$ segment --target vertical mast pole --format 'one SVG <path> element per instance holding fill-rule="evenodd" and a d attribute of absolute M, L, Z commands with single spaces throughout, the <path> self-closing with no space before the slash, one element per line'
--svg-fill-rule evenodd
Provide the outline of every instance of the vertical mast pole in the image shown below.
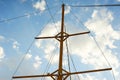
<path fill-rule="evenodd" d="M 61 33 L 60 37 L 61 35 L 60 40 L 60 51 L 59 60 L 59 64 L 58 75 L 58 79 L 56 80 L 62 80 L 62 76 L 63 78 L 62 74 L 62 70 L 63 56 L 63 47 L 64 35 L 63 37 L 64 29 L 64 6 L 66 5 L 62 4 L 62 15 L 61 28 L 61 32 L 59 33 Z"/>

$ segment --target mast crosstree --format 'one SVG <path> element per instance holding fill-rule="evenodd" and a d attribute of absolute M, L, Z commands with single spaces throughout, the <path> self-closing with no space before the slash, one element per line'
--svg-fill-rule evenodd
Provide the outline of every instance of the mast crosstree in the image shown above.
<path fill-rule="evenodd" d="M 58 69 L 51 73 L 42 75 L 36 75 L 22 76 L 15 76 L 11 77 L 14 79 L 27 78 L 45 77 L 50 77 L 54 80 L 65 80 L 71 75 L 81 74 L 95 72 L 103 71 L 112 70 L 112 68 L 108 68 L 100 69 L 92 70 L 77 72 L 70 72 L 62 68 L 64 67 L 62 66 L 63 60 L 63 43 L 68 37 L 75 36 L 79 35 L 86 34 L 90 33 L 90 31 L 77 33 L 71 34 L 67 34 L 69 33 L 64 32 L 64 9 L 65 5 L 63 3 L 62 6 L 62 17 L 61 26 L 61 30 L 58 34 L 54 36 L 42 37 L 35 37 L 35 39 L 47 39 L 54 38 L 58 40 L 60 44 L 60 48 L 59 59 L 59 64 Z"/>

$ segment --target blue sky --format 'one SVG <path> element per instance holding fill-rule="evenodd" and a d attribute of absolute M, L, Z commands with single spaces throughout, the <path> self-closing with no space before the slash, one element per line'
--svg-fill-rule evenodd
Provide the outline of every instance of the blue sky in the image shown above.
<path fill-rule="evenodd" d="M 85 80 L 114 80 L 113 77 L 113 73 L 116 79 L 116 80 L 120 79 L 120 45 L 120 23 L 119 25 L 120 17 L 120 10 L 119 12 L 120 7 L 95 7 L 97 8 L 90 7 L 92 8 L 84 7 L 73 7 L 69 5 L 79 5 L 102 4 L 120 4 L 120 0 L 64 0 L 47 0 L 47 4 L 44 0 L 0 0 L 0 80 L 11 80 L 12 76 L 19 75 L 26 75 L 41 74 L 45 72 L 47 63 L 49 62 L 51 66 L 49 68 L 46 73 L 55 71 L 58 67 L 59 45 L 58 41 L 54 39 L 46 40 L 35 40 L 34 37 L 39 36 L 51 36 L 56 34 L 59 32 L 61 23 L 61 5 L 63 2 L 66 4 L 65 9 L 65 24 L 66 30 L 68 33 L 72 33 L 90 30 L 93 35 L 93 36 L 87 34 L 69 38 L 68 39 L 69 50 L 72 57 L 77 70 L 78 71 L 88 70 L 95 69 L 110 67 L 114 68 L 112 74 L 111 71 L 104 72 L 98 73 L 85 74 L 79 75 L 80 79 Z M 67 69 L 68 71 L 66 52 L 67 52 L 65 44 L 64 45 L 64 49 L 63 68 Z M 74 66 L 73 68 L 72 60 L 70 60 L 71 67 L 71 71 L 75 71 Z M 38 80 L 42 78 L 35 78 L 33 79 L 21 79 L 24 80 Z M 99 46 L 99 47 L 95 44 L 94 38 L 95 38 Z M 104 56 L 103 57 L 102 52 L 104 53 L 108 61 L 108 63 L 106 60 Z M 78 78 L 77 78 L 73 76 L 73 80 L 78 80 Z M 46 80 L 51 80 L 50 78 L 46 78 Z M 21 17 L 19 16 L 24 16 L 25 17 Z M 100 49 L 103 51 L 101 52 Z M 108 64 L 109 61 L 110 65 Z M 15 18 L 19 17 L 21 18 Z"/>

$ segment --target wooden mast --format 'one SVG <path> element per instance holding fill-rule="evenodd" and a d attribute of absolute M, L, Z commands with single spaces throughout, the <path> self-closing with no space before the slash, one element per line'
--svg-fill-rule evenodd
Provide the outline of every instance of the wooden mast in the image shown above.
<path fill-rule="evenodd" d="M 64 32 L 63 34 L 64 30 L 64 3 L 62 6 L 62 16 L 61 27 L 61 31 L 60 36 L 61 34 L 60 45 L 60 51 L 59 60 L 59 64 L 58 75 L 58 79 L 56 80 L 62 80 L 62 68 L 63 56 L 63 45 L 64 37 L 63 36 Z"/>
<path fill-rule="evenodd" d="M 65 32 L 64 31 L 64 6 L 66 5 L 62 4 L 62 17 L 61 26 L 61 30 L 58 34 L 54 36 L 42 37 L 35 37 L 35 39 L 50 39 L 54 38 L 58 40 L 60 44 L 59 60 L 59 64 L 58 69 L 53 72 L 49 74 L 39 75 L 35 75 L 21 76 L 15 76 L 11 77 L 14 79 L 27 78 L 45 77 L 50 77 L 54 80 L 57 80 L 55 79 L 60 80 L 66 80 L 70 75 L 81 74 L 89 73 L 94 72 L 98 72 L 103 71 L 112 70 L 112 68 L 106 68 L 102 69 L 90 70 L 85 71 L 73 72 L 69 72 L 63 69 L 62 65 L 63 61 L 63 43 L 68 37 L 75 36 L 79 35 L 86 34 L 90 33 L 90 31 L 83 32 L 71 34 L 69 34 Z"/>

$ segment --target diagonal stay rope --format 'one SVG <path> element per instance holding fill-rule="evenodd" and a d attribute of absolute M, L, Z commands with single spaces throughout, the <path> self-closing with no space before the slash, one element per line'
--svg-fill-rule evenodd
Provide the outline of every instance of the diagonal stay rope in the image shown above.
<path fill-rule="evenodd" d="M 49 59 L 49 63 L 48 61 L 45 71 L 44 70 L 43 74 L 46 74 L 49 70 L 51 66 L 51 62 L 52 62 L 55 55 L 56 54 L 52 55 L 51 55 Z M 49 13 L 50 14 L 51 16 L 51 19 L 55 25 L 55 23 L 54 19 L 52 15 L 52 13 L 51 15 L 50 13 L 50 10 Z M 56 16 L 59 11 L 59 8 L 54 15 L 54 17 Z M 45 77 L 41 79 L 41 80 L 45 80 Z M 58 32 L 56 25 L 55 27 Z M 49 9 L 49 8 L 48 7 L 48 9 Z M 56 45 L 57 45 L 57 44 L 56 43 Z"/>
<path fill-rule="evenodd" d="M 33 12 L 22 15 L 11 18 L 0 20 L 0 24 L 1 23 L 14 20 L 25 17 L 34 15 L 40 13 L 40 11 L 37 11 Z M 56 6 L 45 10 L 46 11 L 50 9 L 56 8 Z"/>
<path fill-rule="evenodd" d="M 29 51 L 35 40 L 34 38 L 32 41 L 32 42 L 28 48 L 25 54 L 21 59 L 20 63 L 17 65 L 16 69 L 13 74 L 12 76 L 14 76 L 18 70 L 20 66 L 24 60 Z M 10 79 L 12 80 L 12 78 Z"/>
<path fill-rule="evenodd" d="M 67 54 L 68 59 L 69 63 L 68 61 L 69 71 L 71 70 L 71 69 L 69 65 L 70 65 L 70 59 L 71 61 L 73 66 L 76 72 L 77 72 L 77 70 L 72 57 L 70 54 L 69 48 L 68 45 L 68 40 L 66 40 L 66 44 Z M 79 75 L 77 73 L 77 78 L 80 80 L 81 80 Z M 72 80 L 72 77 L 70 75 L 70 80 Z M 66 28 L 65 29 L 66 31 Z"/>
<path fill-rule="evenodd" d="M 58 33 L 57 25 L 56 27 L 54 16 L 53 18 L 53 16 L 50 9 L 46 0 L 45 0 L 48 10 L 49 13 L 52 19 L 54 24 L 55 24 L 55 27 Z M 59 10 L 59 9 L 58 8 L 58 10 Z"/>
<path fill-rule="evenodd" d="M 67 53 L 68 65 L 69 72 L 71 72 L 70 61 L 70 55 L 68 45 L 68 40 L 66 40 L 65 43 L 67 51 Z M 71 74 L 70 76 L 70 80 L 72 80 Z M 65 33 L 66 31 L 66 26 L 65 28 Z"/>
<path fill-rule="evenodd" d="M 97 41 L 93 35 L 92 34 L 91 32 L 90 35 L 91 37 L 92 35 L 94 42 L 95 40 L 95 43 L 98 47 L 103 56 L 107 62 L 110 67 L 112 67 L 110 63 L 106 57 L 104 53 L 100 47 Z M 81 24 L 84 26 L 83 22 L 80 20 L 79 19 L 76 15 L 73 15 L 75 14 L 71 11 L 72 14 L 80 23 Z M 114 80 L 116 80 L 115 77 L 114 71 L 112 69 L 112 72 Z M 90 31 L 86 26 L 85 28 L 89 31 Z M 87 26 L 88 26 L 88 25 L 87 24 Z"/>
<path fill-rule="evenodd" d="M 91 35 L 95 42 L 102 54 L 105 59 L 110 67 L 112 67 L 110 63 L 102 50 L 99 45 L 97 41 L 94 36 L 90 33 L 90 35 Z M 116 80 L 115 77 L 115 75 L 113 70 L 112 68 L 112 72 L 114 80 Z"/>
<path fill-rule="evenodd" d="M 70 61 L 69 51 L 68 46 L 68 40 L 66 40 L 66 44 L 67 52 L 68 64 L 69 72 L 71 72 Z M 71 75 L 70 76 L 70 80 L 72 80 Z"/>
<path fill-rule="evenodd" d="M 35 41 L 35 40 L 34 38 L 26 51 L 24 56 L 21 58 L 20 62 L 17 66 L 13 74 L 11 75 L 14 76 L 18 70 L 20 66 L 23 62 L 25 58 L 31 47 Z M 53 19 L 51 17 L 44 26 L 45 26 Z M 39 33 L 35 36 L 38 36 L 44 28 L 44 27 L 38 32 Z M 10 79 L 12 80 L 12 78 Z M 56 15 L 56 14 L 55 13 L 55 15 Z"/>
<path fill-rule="evenodd" d="M 77 70 L 75 66 L 74 62 L 71 55 L 70 56 L 70 52 L 68 46 L 68 41 L 66 39 L 66 43 L 67 53 L 68 60 L 69 62 L 68 61 L 69 68 L 69 72 L 71 68 L 70 67 L 70 59 L 71 59 L 73 66 L 76 72 L 77 72 Z M 78 79 L 81 80 L 78 74 L 77 75 Z M 70 75 L 70 80 L 72 80 L 72 77 Z"/>

